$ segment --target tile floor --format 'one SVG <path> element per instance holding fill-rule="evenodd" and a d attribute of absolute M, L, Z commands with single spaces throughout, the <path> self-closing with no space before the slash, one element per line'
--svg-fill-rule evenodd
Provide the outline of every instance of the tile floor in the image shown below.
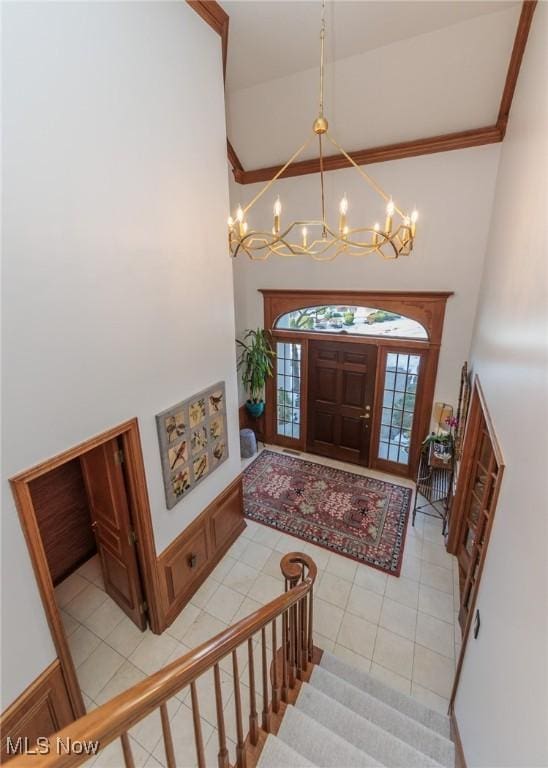
<path fill-rule="evenodd" d="M 98 558 L 91 559 L 57 588 L 56 592 L 87 709 L 103 703 L 283 592 L 279 565 L 282 555 L 300 549 L 313 557 L 318 567 L 318 583 L 315 593 L 315 643 L 438 710 L 446 712 L 461 637 L 456 617 L 458 602 L 456 560 L 444 551 L 440 521 L 418 515 L 414 529 L 409 521 L 401 578 L 396 578 L 248 520 L 248 527 L 163 636 L 140 632 L 103 590 Z M 153 713 L 130 731 L 136 766 L 166 765 L 158 713 Z M 195 766 L 195 757 L 189 693 L 185 690 L 169 703 L 178 766 Z M 212 673 L 202 677 L 198 684 L 203 732 L 208 764 L 216 765 L 217 739 Z M 221 663 L 224 700 L 232 760 L 235 737 L 234 728 L 232 666 L 229 659 Z M 96 766 L 123 766 L 119 743 L 113 743 L 96 759 Z M 303 458 L 405 484 L 389 476 L 302 453 Z M 247 660 L 242 656 L 239 670 L 244 710 L 247 697 Z"/>

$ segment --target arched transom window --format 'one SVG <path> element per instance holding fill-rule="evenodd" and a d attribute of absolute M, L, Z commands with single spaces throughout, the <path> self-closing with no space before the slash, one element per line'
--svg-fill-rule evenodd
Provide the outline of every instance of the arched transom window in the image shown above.
<path fill-rule="evenodd" d="M 351 334 L 351 335 L 418 339 L 428 339 L 427 330 L 418 322 L 408 317 L 385 310 L 361 306 L 324 305 L 294 310 L 280 316 L 275 325 L 276 329 L 307 332 Z"/>

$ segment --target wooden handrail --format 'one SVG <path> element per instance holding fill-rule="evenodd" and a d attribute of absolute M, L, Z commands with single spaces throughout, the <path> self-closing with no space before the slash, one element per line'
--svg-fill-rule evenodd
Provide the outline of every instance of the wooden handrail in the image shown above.
<path fill-rule="evenodd" d="M 313 560 L 305 554 L 296 552 L 285 555 L 281 560 L 280 567 L 287 584 L 294 585 L 286 592 L 209 640 L 50 737 L 50 745 L 61 739 L 63 743 L 72 742 L 98 741 L 100 750 L 119 737 L 123 738 L 124 753 L 126 749 L 128 730 L 184 688 L 194 683 L 196 679 L 209 670 L 218 668 L 219 662 L 249 640 L 258 632 L 264 633 L 265 629 L 280 616 L 287 616 L 291 609 L 298 615 L 298 605 L 311 591 L 318 571 Z M 35 768 L 62 768 L 66 766 L 76 767 L 89 760 L 89 754 L 61 753 L 52 752 L 42 755 L 18 755 L 10 761 L 11 768 L 23 768 L 31 765 Z M 164 709 L 163 725 L 168 732 L 169 723 Z M 297 650 L 294 646 L 291 654 L 293 659 Z M 194 685 L 193 702 L 197 695 Z"/>

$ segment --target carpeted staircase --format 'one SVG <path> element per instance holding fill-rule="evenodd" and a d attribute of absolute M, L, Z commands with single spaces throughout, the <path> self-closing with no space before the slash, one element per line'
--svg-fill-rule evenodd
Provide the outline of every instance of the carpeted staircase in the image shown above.
<path fill-rule="evenodd" d="M 384 768 L 421 768 L 436 767 L 453 768 L 455 763 L 454 745 L 450 738 L 450 722 L 447 716 L 431 710 L 412 698 L 391 688 L 368 674 L 345 663 L 332 654 L 324 652 L 320 664 L 315 666 L 308 683 L 303 683 L 295 703 L 287 707 L 278 734 L 268 736 L 257 764 L 258 768 L 297 768 L 309 766 L 341 768 L 386 766 Z"/>

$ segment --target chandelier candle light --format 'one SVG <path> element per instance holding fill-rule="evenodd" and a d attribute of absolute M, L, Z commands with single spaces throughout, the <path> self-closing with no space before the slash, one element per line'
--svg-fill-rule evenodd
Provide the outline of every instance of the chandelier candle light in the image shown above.
<path fill-rule="evenodd" d="M 229 248 L 231 255 L 235 258 L 241 250 L 254 260 L 266 260 L 271 253 L 281 256 L 293 256 L 306 255 L 321 261 L 328 261 L 343 253 L 359 256 L 377 252 L 387 259 L 395 259 L 402 255 L 409 255 L 413 248 L 418 214 L 415 209 L 411 214 L 403 212 L 369 175 L 363 170 L 329 133 L 328 122 L 323 113 L 325 17 L 325 0 L 322 0 L 320 43 L 320 87 L 319 114 L 313 124 L 313 132 L 277 173 L 244 208 L 239 205 L 234 218 L 228 217 Z M 274 202 L 272 232 L 265 232 L 249 229 L 246 216 L 255 204 L 270 188 L 307 147 L 317 135 L 319 148 L 321 207 L 321 220 L 297 220 L 282 229 L 282 206 L 279 196 Z M 364 226 L 350 229 L 348 222 L 349 203 L 345 193 L 339 204 L 339 221 L 337 230 L 330 227 L 325 215 L 323 140 L 324 135 L 361 175 L 369 185 L 386 202 L 386 217 L 383 230 L 378 222 L 372 227 Z"/>

